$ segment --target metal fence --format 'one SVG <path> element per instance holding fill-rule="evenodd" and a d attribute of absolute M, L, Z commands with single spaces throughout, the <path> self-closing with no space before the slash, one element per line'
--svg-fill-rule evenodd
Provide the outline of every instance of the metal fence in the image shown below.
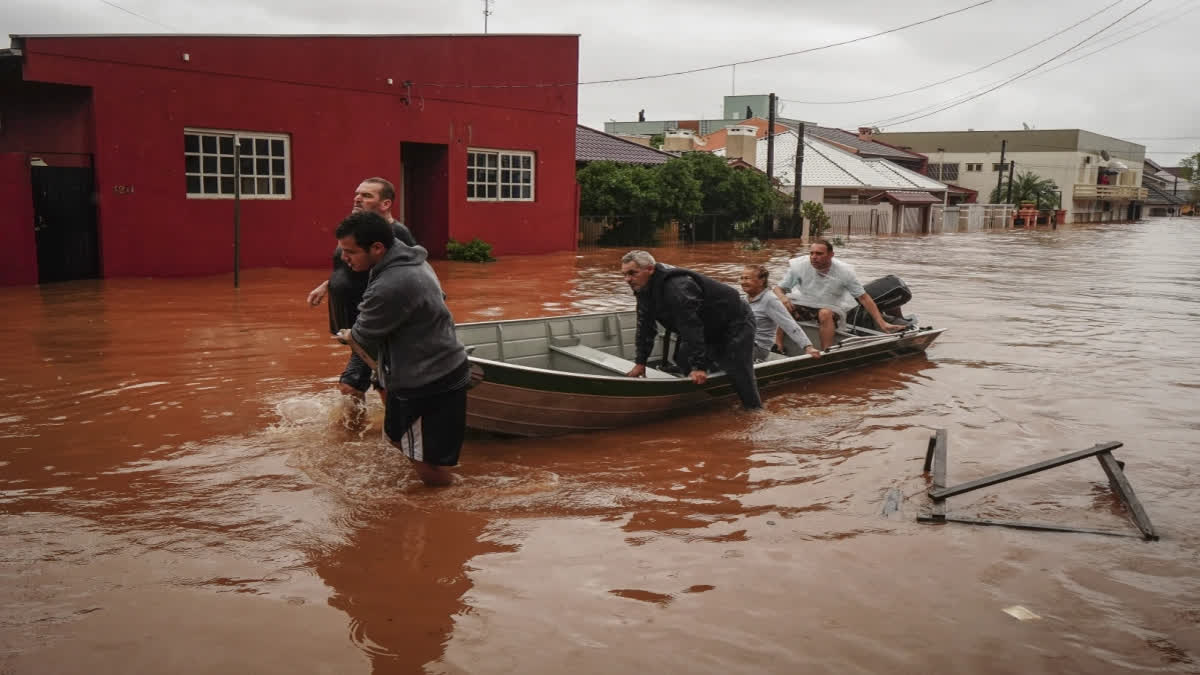
<path fill-rule="evenodd" d="M 932 206 L 933 214 L 931 231 L 935 233 L 958 232 L 973 232 L 994 229 L 1003 229 L 1012 227 L 1012 217 L 1016 208 L 1009 204 L 961 204 L 956 206 L 943 207 L 939 205 Z"/>
<path fill-rule="evenodd" d="M 891 216 L 891 208 L 887 206 L 869 205 L 827 205 L 823 208 L 830 221 L 830 228 L 826 233 L 831 236 L 873 235 L 892 232 Z"/>

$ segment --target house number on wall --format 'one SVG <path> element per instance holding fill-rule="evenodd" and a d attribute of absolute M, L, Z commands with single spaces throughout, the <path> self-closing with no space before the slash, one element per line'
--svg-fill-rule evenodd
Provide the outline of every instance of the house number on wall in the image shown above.
<path fill-rule="evenodd" d="M 130 194 L 134 193 L 134 186 L 130 185 L 114 185 L 113 188 L 114 193 L 119 194 Z"/>

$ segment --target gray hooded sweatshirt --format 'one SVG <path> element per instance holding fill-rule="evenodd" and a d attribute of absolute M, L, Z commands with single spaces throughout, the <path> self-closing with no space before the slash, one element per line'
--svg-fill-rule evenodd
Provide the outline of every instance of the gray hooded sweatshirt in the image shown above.
<path fill-rule="evenodd" d="M 386 389 L 397 394 L 431 395 L 457 388 L 458 383 L 446 379 L 465 366 L 468 355 L 454 333 L 454 320 L 444 301 L 444 295 L 433 269 L 426 261 L 428 253 L 422 246 L 408 246 L 396 239 L 385 255 L 372 269 L 352 332 L 353 339 L 372 353 L 378 354 L 379 378 Z"/>

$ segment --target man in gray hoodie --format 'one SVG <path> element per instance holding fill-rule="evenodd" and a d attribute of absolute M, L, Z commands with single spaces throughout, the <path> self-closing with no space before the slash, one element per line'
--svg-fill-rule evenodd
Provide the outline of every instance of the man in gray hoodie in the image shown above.
<path fill-rule="evenodd" d="M 344 261 L 356 272 L 370 270 L 369 279 L 353 328 L 338 334 L 378 356 L 378 376 L 386 391 L 385 438 L 409 457 L 420 479 L 428 486 L 449 485 L 453 476 L 445 467 L 457 465 L 465 430 L 467 391 L 471 376 L 466 350 L 456 337 L 453 318 L 444 301 L 444 295 L 423 247 L 407 245 L 395 238 L 391 225 L 378 214 L 364 211 L 350 214 L 335 231 Z"/>

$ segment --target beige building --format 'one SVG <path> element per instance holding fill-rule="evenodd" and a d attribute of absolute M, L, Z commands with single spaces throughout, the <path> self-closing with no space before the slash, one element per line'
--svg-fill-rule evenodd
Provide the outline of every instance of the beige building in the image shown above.
<path fill-rule="evenodd" d="M 1147 195 L 1141 183 L 1146 148 L 1142 145 L 1077 129 L 1053 130 L 915 132 L 879 133 L 873 139 L 929 156 L 928 175 L 940 181 L 979 191 L 978 201 L 987 203 L 1002 170 L 1007 175 L 1009 162 L 1014 162 L 1016 175 L 1030 170 L 1043 178 L 1053 180 L 1062 192 L 1062 208 L 1067 211 L 1067 222 L 1102 222 L 1137 219 Z M 1004 166 L 999 163 L 1002 141 L 1007 141 Z"/>

